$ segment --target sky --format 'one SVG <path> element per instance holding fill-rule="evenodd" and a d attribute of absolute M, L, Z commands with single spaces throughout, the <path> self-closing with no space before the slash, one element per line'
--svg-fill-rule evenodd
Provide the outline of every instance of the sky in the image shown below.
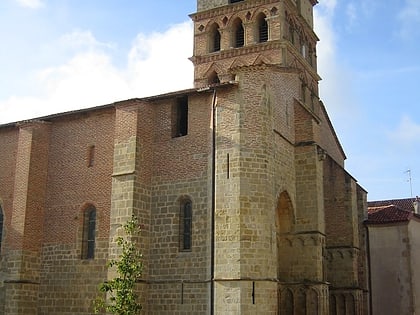
<path fill-rule="evenodd" d="M 189 88 L 193 86 L 193 67 L 188 59 L 192 54 L 192 24 L 188 15 L 196 11 L 196 0 L 160 0 L 148 1 L 126 0 L 0 0 L 0 124 L 4 124 L 66 111 L 103 105 L 126 99 L 153 95 Z M 320 39 L 317 46 L 318 70 L 321 77 L 320 94 L 347 157 L 346 169 L 368 193 L 368 200 L 410 198 L 420 194 L 420 0 L 320 0 L 315 9 L 315 31 Z"/>

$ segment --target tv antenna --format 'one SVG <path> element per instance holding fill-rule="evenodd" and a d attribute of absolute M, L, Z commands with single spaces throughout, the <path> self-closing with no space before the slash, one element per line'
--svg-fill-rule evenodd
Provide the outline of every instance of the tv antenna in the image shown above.
<path fill-rule="evenodd" d="M 409 178 L 408 178 L 407 182 L 408 181 L 410 185 L 410 197 L 413 198 L 412 183 L 411 169 L 409 169 L 404 173 L 407 173 Z"/>

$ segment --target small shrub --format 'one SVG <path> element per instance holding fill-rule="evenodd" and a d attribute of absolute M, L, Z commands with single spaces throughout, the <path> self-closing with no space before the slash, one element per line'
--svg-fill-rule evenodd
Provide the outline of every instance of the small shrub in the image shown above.
<path fill-rule="evenodd" d="M 142 308 L 141 304 L 138 301 L 138 296 L 135 292 L 135 285 L 137 280 L 141 277 L 143 268 L 142 259 L 142 255 L 132 238 L 140 231 L 137 219 L 134 215 L 129 221 L 123 225 L 125 236 L 121 236 L 117 237 L 116 242 L 121 249 L 121 253 L 118 259 L 111 260 L 108 264 L 108 268 L 116 268 L 117 276 L 111 280 L 104 282 L 100 284 L 99 291 L 106 294 L 107 298 L 98 297 L 94 303 L 94 310 L 96 314 L 104 311 L 111 314 L 120 315 L 132 315 L 139 314 Z"/>

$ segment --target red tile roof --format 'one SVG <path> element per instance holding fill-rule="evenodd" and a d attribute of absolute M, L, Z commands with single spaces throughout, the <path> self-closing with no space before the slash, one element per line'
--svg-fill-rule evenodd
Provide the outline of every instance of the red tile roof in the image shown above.
<path fill-rule="evenodd" d="M 368 218 L 365 222 L 368 224 L 383 224 L 403 222 L 409 221 L 414 215 L 414 213 L 410 211 L 404 210 L 394 205 L 387 205 L 389 206 L 369 207 L 368 210 Z"/>
<path fill-rule="evenodd" d="M 401 209 L 409 211 L 414 211 L 413 203 L 418 197 L 414 198 L 396 199 L 388 200 L 376 201 L 372 201 L 368 202 L 368 208 L 385 206 L 394 205 L 400 208 Z"/>
<path fill-rule="evenodd" d="M 418 197 L 415 198 L 399 199 L 368 202 L 368 219 L 364 222 L 370 224 L 387 224 L 392 223 L 405 222 L 410 220 L 414 218 L 419 221 L 420 215 L 414 213 L 414 208 L 413 201 L 419 201 Z"/>

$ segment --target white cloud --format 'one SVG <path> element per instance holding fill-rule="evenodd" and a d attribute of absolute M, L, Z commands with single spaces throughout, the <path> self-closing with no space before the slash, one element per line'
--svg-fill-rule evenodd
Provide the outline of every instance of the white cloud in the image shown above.
<path fill-rule="evenodd" d="M 350 30 L 354 24 L 357 19 L 357 9 L 354 3 L 349 3 L 346 8 L 346 14 L 348 19 L 347 30 Z"/>
<path fill-rule="evenodd" d="M 388 135 L 390 139 L 394 141 L 396 146 L 402 145 L 407 146 L 412 146 L 417 148 L 416 144 L 418 143 L 418 139 L 420 139 L 420 124 L 413 121 L 411 117 L 404 115 L 401 119 L 397 128 Z"/>
<path fill-rule="evenodd" d="M 81 49 L 86 48 L 90 49 L 101 48 L 113 48 L 114 45 L 109 43 L 103 43 L 97 40 L 91 32 L 92 31 L 83 31 L 77 30 L 70 33 L 66 34 L 61 37 L 59 41 L 61 45 L 71 48 L 76 49 Z"/>
<path fill-rule="evenodd" d="M 351 73 L 345 69 L 337 60 L 337 40 L 334 28 L 333 21 L 337 5 L 336 0 L 328 0 L 321 2 L 315 8 L 314 14 L 315 26 L 315 31 L 320 39 L 317 47 L 318 65 L 318 72 L 323 79 L 320 83 L 320 97 L 324 102 L 331 116 L 336 118 L 347 115 L 351 107 L 354 112 L 354 108 L 342 102 L 351 102 L 350 90 L 351 84 Z M 344 122 L 349 121 L 344 119 Z"/>
<path fill-rule="evenodd" d="M 400 21 L 401 25 L 399 32 L 400 37 L 404 39 L 413 39 L 413 35 L 418 37 L 418 30 L 420 26 L 420 0 L 405 0 L 404 6 L 401 10 L 398 15 L 398 20 Z"/>
<path fill-rule="evenodd" d="M 334 14 L 334 10 L 336 9 L 337 4 L 337 0 L 325 0 L 317 6 L 317 8 L 324 11 L 325 12 L 325 16 L 330 17 Z"/>
<path fill-rule="evenodd" d="M 134 41 L 133 46 L 129 54 L 128 62 L 129 74 L 130 75 L 129 82 L 133 85 L 131 89 L 139 91 L 142 95 L 146 94 L 151 95 L 162 92 L 166 92 L 180 89 L 192 87 L 193 83 L 193 65 L 188 59 L 193 53 L 193 31 L 191 22 L 186 22 L 182 24 L 176 25 L 166 32 L 159 34 L 153 34 L 147 37 L 141 34 Z"/>
<path fill-rule="evenodd" d="M 21 6 L 27 8 L 33 9 L 37 9 L 44 6 L 44 4 L 42 0 L 16 0 L 17 3 Z"/>
<path fill-rule="evenodd" d="M 76 32 L 63 36 L 59 41 L 79 50 L 71 58 L 61 65 L 49 67 L 38 72 L 34 85 L 40 86 L 39 95 L 35 96 L 13 96 L 5 100 L 0 100 L 0 124 L 12 121 L 17 121 L 65 111 L 102 105 L 125 99 L 152 95 L 193 87 L 193 69 L 192 64 L 188 59 L 193 53 L 192 48 L 193 34 L 192 23 L 186 23 L 175 25 L 164 33 L 156 33 L 149 35 L 139 34 L 134 41 L 130 50 L 127 54 L 126 66 L 119 68 L 113 64 L 111 55 L 104 48 L 110 46 L 98 42 L 90 32 Z"/>

